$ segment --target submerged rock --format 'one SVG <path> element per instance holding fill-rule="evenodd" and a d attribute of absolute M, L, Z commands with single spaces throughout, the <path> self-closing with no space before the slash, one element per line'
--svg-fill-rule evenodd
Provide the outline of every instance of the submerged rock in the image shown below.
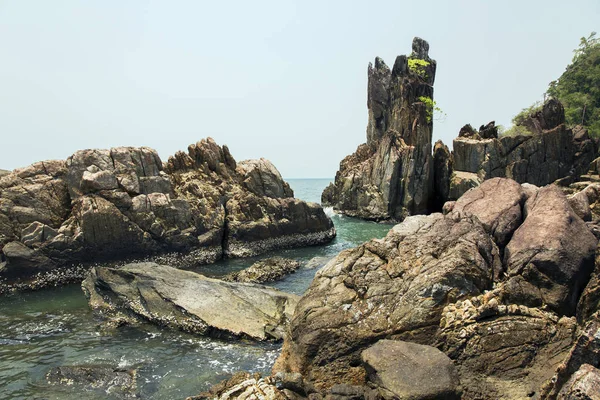
<path fill-rule="evenodd" d="M 311 245 L 327 242 L 335 236 L 333 224 L 319 205 L 295 199 L 289 186 L 270 162 L 265 159 L 236 162 L 225 145 L 221 147 L 210 138 L 189 146 L 188 153 L 179 152 L 164 166 L 155 150 L 148 148 L 119 147 L 108 150 L 80 150 L 64 161 L 44 161 L 0 176 L 0 278 L 25 281 L 38 272 L 81 263 L 138 258 L 170 252 L 193 254 L 189 264 L 201 264 L 213 262 L 223 257 L 238 257 L 254 255 L 277 248 Z"/>
<path fill-rule="evenodd" d="M 230 282 L 263 283 L 279 280 L 288 275 L 294 272 L 300 267 L 300 263 L 297 261 L 280 257 L 271 257 L 254 263 L 253 265 L 243 270 L 231 273 L 220 279 Z"/>
<path fill-rule="evenodd" d="M 240 283 L 231 283 L 205 277 L 195 273 L 153 263 L 127 264 L 120 268 L 93 267 L 83 283 L 82 287 L 92 309 L 115 324 L 149 322 L 164 326 L 189 332 L 218 337 L 243 337 L 259 340 L 278 340 L 283 338 L 284 331 L 296 305 L 298 297 L 275 289 L 257 285 Z"/>
<path fill-rule="evenodd" d="M 409 56 L 398 56 L 391 71 L 381 58 L 376 58 L 374 66 L 370 64 L 368 71 L 368 101 L 369 119 L 367 129 L 367 143 L 359 146 L 355 153 L 342 160 L 334 182 L 323 192 L 322 202 L 347 215 L 374 220 L 400 220 L 410 214 L 427 212 L 433 196 L 433 167 L 432 144 L 433 83 L 435 79 L 436 62 L 428 56 L 429 43 L 417 37 L 413 41 L 413 53 Z"/>
<path fill-rule="evenodd" d="M 82 365 L 80 366 L 63 366 L 52 368 L 46 375 L 47 382 L 52 385 L 67 386 L 74 386 L 82 388 L 86 390 L 99 390 L 110 395 L 128 398 L 137 398 L 137 393 L 136 370 L 129 370 L 105 366 L 91 365 Z"/>

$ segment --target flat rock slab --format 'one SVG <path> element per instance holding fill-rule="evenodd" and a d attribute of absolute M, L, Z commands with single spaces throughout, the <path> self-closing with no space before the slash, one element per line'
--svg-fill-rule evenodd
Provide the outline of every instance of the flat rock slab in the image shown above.
<path fill-rule="evenodd" d="M 219 337 L 243 337 L 259 340 L 279 340 L 283 338 L 284 329 L 295 308 L 298 297 L 264 286 L 241 283 L 231 283 L 205 277 L 199 274 L 153 263 L 137 263 L 118 268 L 96 267 L 91 269 L 82 286 L 92 308 L 117 324 L 147 321 L 161 325 L 190 332 Z"/>
<path fill-rule="evenodd" d="M 389 340 L 381 340 L 361 353 L 361 357 L 371 382 L 378 386 L 379 392 L 384 399 L 424 400 L 429 399 L 459 399 L 459 380 L 457 371 L 453 363 L 444 353 L 433 347 L 409 342 Z"/>

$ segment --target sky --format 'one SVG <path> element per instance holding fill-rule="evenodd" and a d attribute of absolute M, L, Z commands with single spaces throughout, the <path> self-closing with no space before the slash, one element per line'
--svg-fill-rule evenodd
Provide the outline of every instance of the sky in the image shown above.
<path fill-rule="evenodd" d="M 236 160 L 264 157 L 272 161 L 285 178 L 333 178 L 341 160 L 366 140 L 367 110 L 366 103 L 367 65 L 380 55 L 391 68 L 397 55 L 410 53 L 413 36 L 425 38 L 430 44 L 430 57 L 438 61 L 433 97 L 447 117 L 434 123 L 433 136 L 449 145 L 466 122 L 478 127 L 492 120 L 508 127 L 513 116 L 542 97 L 550 81 L 558 78 L 571 60 L 580 38 L 600 29 L 600 1 L 511 1 L 309 1 L 135 1 L 0 0 L 0 169 L 12 169 L 47 159 L 65 159 L 78 149 L 126 146 L 148 146 L 156 149 L 164 162 L 177 151 L 208 136 L 229 147 Z"/>

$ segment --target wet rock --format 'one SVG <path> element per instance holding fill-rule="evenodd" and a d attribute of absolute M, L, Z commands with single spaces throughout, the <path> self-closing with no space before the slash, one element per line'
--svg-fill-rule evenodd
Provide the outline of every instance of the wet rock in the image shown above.
<path fill-rule="evenodd" d="M 428 56 L 429 45 L 422 39 L 416 37 L 413 41 L 413 53 L 409 56 L 398 56 L 391 71 L 381 58 L 376 58 L 374 66 L 370 64 L 368 71 L 368 95 L 367 104 L 369 115 L 367 130 L 367 143 L 359 146 L 356 152 L 342 160 L 334 182 L 323 192 L 322 203 L 348 215 L 373 220 L 401 220 L 408 215 L 427 212 L 433 197 L 432 111 L 423 99 L 433 99 L 433 85 L 435 77 L 436 62 Z"/>
<path fill-rule="evenodd" d="M 369 382 L 375 385 L 383 399 L 459 399 L 460 395 L 458 374 L 452 360 L 439 350 L 433 347 L 403 341 L 381 340 L 362 352 L 361 357 L 367 370 Z"/>
<path fill-rule="evenodd" d="M 82 365 L 80 366 L 64 366 L 52 368 L 46 375 L 47 382 L 52 385 L 67 386 L 72 386 L 82 388 L 86 390 L 98 390 L 110 395 L 128 398 L 137 398 L 137 393 L 136 370 L 129 370 L 105 366 L 91 365 Z"/>
<path fill-rule="evenodd" d="M 335 384 L 364 385 L 366 374 L 360 363 L 360 352 L 376 339 L 387 338 L 409 340 L 425 344 L 431 344 L 437 331 L 443 308 L 456 300 L 480 294 L 491 287 L 495 269 L 499 269 L 498 249 L 477 219 L 452 213 L 448 215 L 413 216 L 393 228 L 385 239 L 370 241 L 354 249 L 344 251 L 317 273 L 311 285 L 298 304 L 290 328 L 290 333 L 273 371 L 300 372 L 320 390 L 330 388 Z"/>
<path fill-rule="evenodd" d="M 222 280 L 230 282 L 259 283 L 264 283 L 279 280 L 288 275 L 294 272 L 300 267 L 300 263 L 295 260 L 278 257 L 271 257 L 254 263 L 253 265 L 243 270 L 231 273 L 223 277 Z"/>
<path fill-rule="evenodd" d="M 545 305 L 560 315 L 574 315 L 579 296 L 586 284 L 594 267 L 594 256 L 597 244 L 597 240 L 584 223 L 572 210 L 564 194 L 556 186 L 548 186 L 541 189 L 525 203 L 526 218 L 523 223 L 514 233 L 505 250 L 505 263 L 509 278 L 505 284 L 510 302 L 531 306 L 540 306 Z"/>
<path fill-rule="evenodd" d="M 282 340 L 285 328 L 297 302 L 297 297 L 271 288 L 250 284 L 224 282 L 220 280 L 207 278 L 198 274 L 152 263 L 127 264 L 120 268 L 95 267 L 91 269 L 82 286 L 92 309 L 115 324 L 132 323 L 147 321 L 163 326 L 190 332 L 218 337 L 244 337 L 257 340 Z"/>

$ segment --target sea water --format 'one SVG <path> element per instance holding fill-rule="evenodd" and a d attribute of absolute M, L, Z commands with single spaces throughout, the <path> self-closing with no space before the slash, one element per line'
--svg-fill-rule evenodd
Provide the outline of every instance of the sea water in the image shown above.
<path fill-rule="evenodd" d="M 280 351 L 281 343 L 258 343 L 250 341 L 224 341 L 160 328 L 149 324 L 138 327 L 123 327 L 108 331 L 91 312 L 79 285 L 18 294 L 0 298 L 0 399 L 108 399 L 120 397 L 97 390 L 83 390 L 77 386 L 55 386 L 47 384 L 45 376 L 51 368 L 61 366 L 98 365 L 137 370 L 137 384 L 139 399 L 182 399 L 206 390 L 212 385 L 240 370 L 268 374 Z M 333 221 L 337 231 L 337 238 L 327 245 L 276 251 L 255 258 L 226 260 L 196 269 L 202 274 L 217 276 L 245 268 L 260 259 L 277 255 L 298 260 L 303 265 L 297 272 L 271 285 L 281 290 L 301 295 L 308 287 L 316 271 L 341 251 L 371 239 L 385 236 L 391 226 L 351 218 L 334 214 L 331 209 L 325 209 Z M 296 197 L 308 201 L 319 202 L 321 193 L 330 179 L 288 179 Z"/>

